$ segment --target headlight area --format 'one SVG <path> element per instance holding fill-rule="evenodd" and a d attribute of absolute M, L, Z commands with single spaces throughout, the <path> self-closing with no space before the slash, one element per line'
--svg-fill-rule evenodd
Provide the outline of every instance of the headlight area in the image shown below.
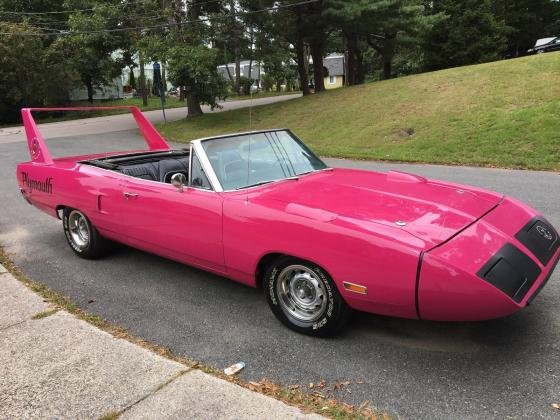
<path fill-rule="evenodd" d="M 506 200 L 496 210 L 472 225 L 447 242 L 424 253 L 421 264 L 417 295 L 417 305 L 420 318 L 430 320 L 473 321 L 497 318 L 509 315 L 527 306 L 549 279 L 560 258 L 560 247 L 556 245 L 557 234 L 553 227 L 543 219 L 536 216 L 534 211 L 511 200 Z M 553 237 L 553 241 L 547 245 L 536 236 L 540 232 L 545 233 L 546 237 Z M 512 213 L 517 217 L 511 219 Z"/>

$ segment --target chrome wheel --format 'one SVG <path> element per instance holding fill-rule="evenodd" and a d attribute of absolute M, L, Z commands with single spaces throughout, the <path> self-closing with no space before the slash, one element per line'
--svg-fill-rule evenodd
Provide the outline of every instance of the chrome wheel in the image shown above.
<path fill-rule="evenodd" d="M 85 216 L 80 212 L 76 210 L 72 210 L 68 217 L 68 230 L 70 235 L 70 239 L 76 247 L 80 249 L 84 249 L 88 247 L 90 240 L 91 234 L 88 222 Z"/>
<path fill-rule="evenodd" d="M 313 322 L 320 318 L 324 313 L 327 306 L 327 292 L 323 281 L 314 271 L 307 267 L 302 265 L 290 265 L 283 269 L 279 275 L 276 285 L 276 289 L 282 311 L 300 321 L 307 322 Z"/>

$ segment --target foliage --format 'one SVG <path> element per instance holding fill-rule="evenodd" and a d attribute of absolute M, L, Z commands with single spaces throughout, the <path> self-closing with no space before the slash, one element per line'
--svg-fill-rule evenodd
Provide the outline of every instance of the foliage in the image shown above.
<path fill-rule="evenodd" d="M 248 78 L 248 77 L 241 76 L 239 81 L 240 85 L 240 90 L 243 95 L 249 95 L 251 92 L 251 88 L 253 84 L 253 80 Z"/>
<path fill-rule="evenodd" d="M 524 54 L 528 49 L 532 47 L 537 39 L 547 36 L 556 35 L 560 35 L 560 4 L 558 1 L 542 0 L 499 0 L 494 2 L 494 9 L 497 16 L 502 19 L 509 28 L 507 36 L 507 45 L 506 56 L 513 57 Z"/>
<path fill-rule="evenodd" d="M 428 35 L 425 47 L 426 68 L 431 69 L 438 69 L 497 60 L 502 57 L 507 45 L 507 36 L 509 29 L 506 25 L 504 20 L 494 13 L 494 6 L 492 0 L 441 0 L 433 3 L 432 13 L 444 13 L 448 18 L 436 24 Z"/>
<path fill-rule="evenodd" d="M 0 30 L 3 34 L 0 38 L 0 96 L 0 122 L 4 123 L 16 121 L 19 117 L 19 111 L 21 107 L 32 106 L 41 106 L 66 100 L 66 86 L 72 80 L 70 76 L 66 74 L 61 61 L 52 62 L 39 37 L 22 35 L 21 34 L 38 31 L 25 23 L 10 23 L 0 22 Z"/>
<path fill-rule="evenodd" d="M 69 90 L 79 81 L 87 87 L 90 101 L 95 87 L 109 82 L 125 68 L 132 69 L 140 63 L 140 77 L 136 81 L 133 75 L 128 82 L 142 92 L 148 91 L 143 66 L 157 60 L 169 71 L 170 80 L 181 89 L 181 99 L 187 98 L 188 115 L 199 115 L 205 102 L 215 108 L 217 99 L 225 95 L 224 78 L 217 73 L 216 65 L 234 61 L 238 70 L 241 59 L 247 59 L 264 70 L 268 77 L 263 81 L 266 90 L 283 86 L 290 90 L 299 86 L 306 96 L 311 84 L 320 92 L 323 81 L 323 57 L 332 52 L 345 53 L 346 84 L 355 84 L 430 70 L 490 61 L 522 55 L 541 37 L 560 35 L 560 0 L 320 0 L 302 5 L 300 0 L 63 0 L 0 0 L 0 20 L 5 27 L 7 36 L 0 41 L 4 48 L 16 48 L 6 52 L 3 63 L 23 69 L 19 74 L 6 70 L 0 77 L 6 94 L 0 99 L 7 110 L 20 104 L 64 103 Z M 236 92 L 249 89 L 238 71 L 228 76 Z M 28 39 L 13 38 L 13 31 L 25 32 Z"/>
<path fill-rule="evenodd" d="M 174 86 L 184 86 L 187 92 L 195 95 L 203 103 L 210 105 L 212 109 L 218 107 L 217 99 L 225 99 L 227 92 L 227 84 L 223 77 L 217 72 L 216 67 L 218 62 L 215 51 L 203 45 L 192 46 L 187 44 L 174 46 L 168 50 L 168 78 Z"/>
<path fill-rule="evenodd" d="M 113 58 L 112 53 L 124 44 L 123 37 L 111 33 L 102 31 L 117 26 L 120 19 L 118 8 L 112 7 L 119 0 L 113 0 L 113 4 L 99 3 L 91 13 L 80 11 L 69 14 L 68 22 L 69 29 L 79 33 L 75 35 L 57 38 L 50 47 L 54 54 L 61 56 L 69 67 L 77 72 L 88 91 L 88 100 L 92 102 L 94 88 L 109 82 L 120 74 L 124 65 L 124 61 Z M 100 31 L 95 33 L 87 32 Z"/>
<path fill-rule="evenodd" d="M 420 0 L 330 0 L 329 7 L 325 13 L 335 21 L 339 22 L 348 38 L 355 37 L 362 39 L 381 56 L 383 75 L 385 79 L 392 77 L 393 73 L 392 68 L 393 60 L 399 46 L 404 45 L 417 45 L 424 36 L 426 32 L 432 29 L 434 25 L 443 19 L 443 15 L 439 13 L 424 14 L 424 6 Z"/>
<path fill-rule="evenodd" d="M 134 89 L 136 89 L 136 81 L 133 68 L 130 68 L 128 84 L 130 86 Z"/>
<path fill-rule="evenodd" d="M 270 92 L 274 86 L 275 82 L 273 78 L 270 74 L 267 73 L 263 75 L 261 83 L 262 85 L 262 89 L 266 92 Z"/>

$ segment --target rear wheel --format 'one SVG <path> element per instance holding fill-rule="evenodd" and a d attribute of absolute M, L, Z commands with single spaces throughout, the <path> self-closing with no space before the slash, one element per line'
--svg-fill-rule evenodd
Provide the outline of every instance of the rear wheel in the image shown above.
<path fill-rule="evenodd" d="M 327 336 L 335 334 L 346 322 L 350 314 L 350 310 L 340 295 L 332 279 L 322 268 L 309 262 L 289 257 L 282 257 L 271 264 L 266 272 L 263 284 L 268 303 L 276 317 L 287 326 L 294 330 L 305 334 L 317 336 Z"/>
<path fill-rule="evenodd" d="M 68 243 L 75 254 L 83 258 L 90 259 L 96 259 L 105 255 L 108 249 L 108 244 L 106 240 L 100 236 L 98 232 L 85 215 L 81 211 L 70 208 L 65 208 L 63 212 L 63 228 Z"/>

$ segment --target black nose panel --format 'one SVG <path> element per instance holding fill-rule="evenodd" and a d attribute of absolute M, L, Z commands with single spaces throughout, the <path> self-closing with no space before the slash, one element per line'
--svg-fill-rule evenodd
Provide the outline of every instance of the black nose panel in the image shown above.
<path fill-rule="evenodd" d="M 477 275 L 505 293 L 517 302 L 520 302 L 525 296 L 541 272 L 537 264 L 529 257 L 512 244 L 506 244 L 480 269 Z"/>

